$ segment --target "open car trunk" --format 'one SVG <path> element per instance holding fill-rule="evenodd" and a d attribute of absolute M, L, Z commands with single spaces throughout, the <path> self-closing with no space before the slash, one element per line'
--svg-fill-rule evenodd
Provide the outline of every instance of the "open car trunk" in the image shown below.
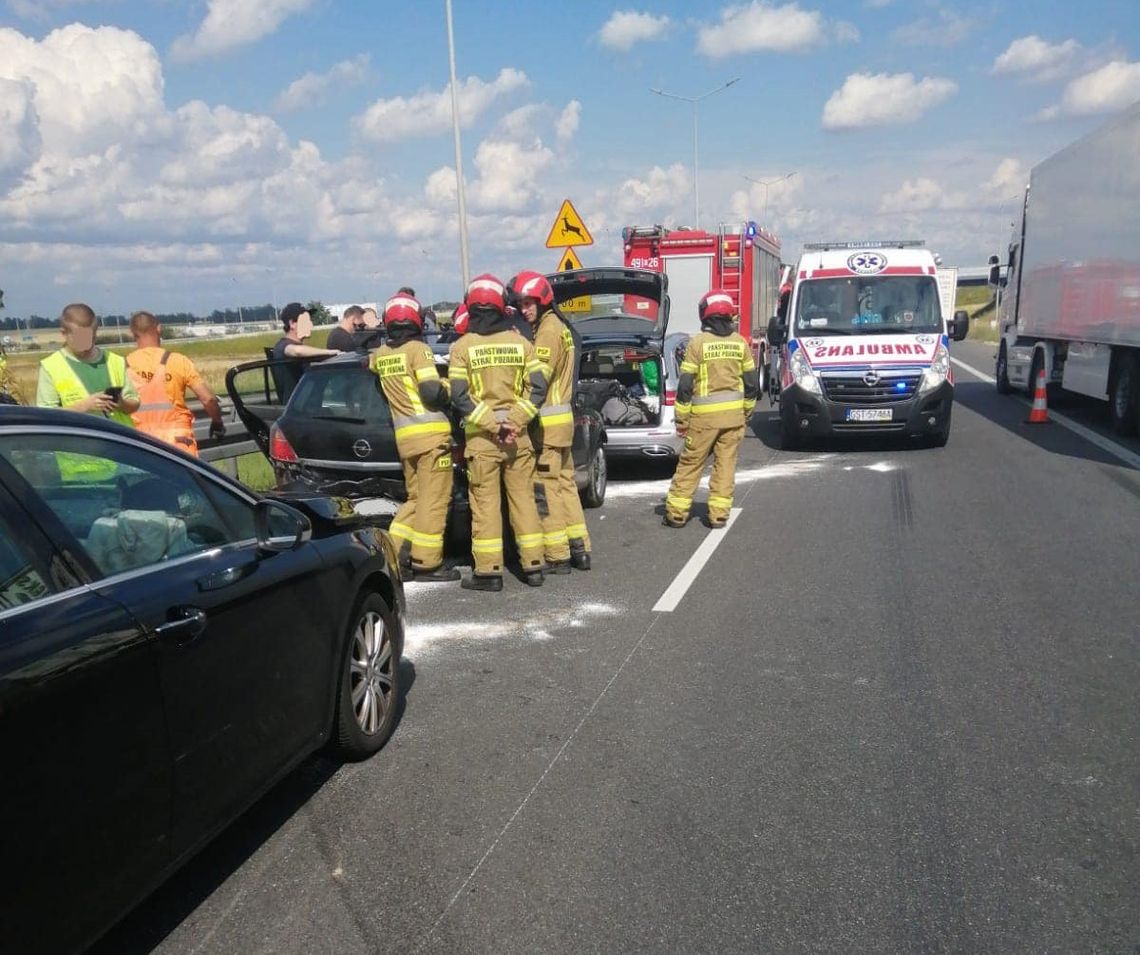
<path fill-rule="evenodd" d="M 578 393 L 583 396 L 580 400 L 599 412 L 607 428 L 653 427 L 661 423 L 661 390 L 666 379 L 661 355 L 655 348 L 637 346 L 619 342 L 595 342 L 587 338 L 582 341 L 582 358 L 579 369 Z M 652 390 L 655 378 L 657 391 Z"/>

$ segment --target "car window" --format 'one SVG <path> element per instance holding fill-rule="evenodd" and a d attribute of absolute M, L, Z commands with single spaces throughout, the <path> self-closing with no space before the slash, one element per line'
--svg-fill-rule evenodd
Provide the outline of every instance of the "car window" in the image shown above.
<path fill-rule="evenodd" d="M 7 461 L 27 482 L 80 545 L 96 568 L 105 575 L 138 569 L 252 537 L 252 514 L 245 527 L 218 508 L 206 493 L 192 469 L 168 457 L 135 444 L 72 434 L 26 434 L 0 436 L 0 457 Z"/>
<path fill-rule="evenodd" d="M 290 408 L 291 415 L 298 413 L 312 417 L 373 419 L 385 414 L 387 406 L 383 398 L 378 376 L 363 367 L 311 373 L 302 380 Z"/>
<path fill-rule="evenodd" d="M 37 566 L 39 562 L 24 542 L 17 535 L 8 520 L 0 513 L 0 613 L 47 596 L 57 590 L 50 582 L 50 576 L 45 569 Z"/>

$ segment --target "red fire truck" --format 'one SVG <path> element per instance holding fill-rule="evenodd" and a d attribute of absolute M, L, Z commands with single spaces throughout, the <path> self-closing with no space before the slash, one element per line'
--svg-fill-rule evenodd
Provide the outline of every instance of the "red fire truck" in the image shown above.
<path fill-rule="evenodd" d="M 623 229 L 624 261 L 626 267 L 664 271 L 668 276 L 668 292 L 671 305 L 667 332 L 696 333 L 700 327 L 697 306 L 701 297 L 712 288 L 722 288 L 731 295 L 740 315 L 740 332 L 751 345 L 759 368 L 767 370 L 766 330 L 769 319 L 776 314 L 781 267 L 779 239 L 749 220 L 738 228 L 722 225 L 715 232 L 693 229 L 668 229 L 659 225 L 644 227 L 631 226 Z"/>

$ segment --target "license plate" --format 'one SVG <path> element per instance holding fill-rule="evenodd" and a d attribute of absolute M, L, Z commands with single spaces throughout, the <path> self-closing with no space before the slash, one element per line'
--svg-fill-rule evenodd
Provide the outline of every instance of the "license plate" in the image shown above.
<path fill-rule="evenodd" d="M 846 420 L 856 422 L 889 422 L 893 420 L 893 413 L 892 409 L 887 408 L 885 409 L 846 409 Z"/>

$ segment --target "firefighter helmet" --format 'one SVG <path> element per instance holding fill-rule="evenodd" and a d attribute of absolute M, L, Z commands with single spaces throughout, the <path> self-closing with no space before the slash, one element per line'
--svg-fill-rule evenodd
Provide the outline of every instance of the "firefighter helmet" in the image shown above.
<path fill-rule="evenodd" d="M 410 323 L 421 329 L 423 324 L 422 315 L 422 309 L 419 302 L 414 298 L 406 294 L 398 293 L 387 301 L 384 307 L 383 318 L 385 325 L 390 325 L 402 323 Z"/>
<path fill-rule="evenodd" d="M 468 329 L 469 317 L 467 306 L 461 303 L 456 309 L 453 315 L 453 327 L 457 335 L 461 336 L 467 333 Z"/>
<path fill-rule="evenodd" d="M 553 290 L 548 280 L 542 275 L 536 272 L 528 271 L 519 274 L 517 278 L 515 287 L 516 293 L 520 299 L 529 298 L 535 299 L 542 308 L 549 308 L 553 303 Z"/>
<path fill-rule="evenodd" d="M 490 307 L 500 312 L 505 312 L 505 289 L 501 281 L 494 276 L 486 273 L 474 278 L 468 286 L 463 302 L 470 308 L 474 306 L 481 306 Z"/>
<path fill-rule="evenodd" d="M 735 313 L 735 307 L 730 296 L 726 291 L 719 289 L 713 289 L 706 293 L 701 299 L 698 305 L 699 318 L 702 322 L 709 318 L 720 317 L 731 318 Z"/>

